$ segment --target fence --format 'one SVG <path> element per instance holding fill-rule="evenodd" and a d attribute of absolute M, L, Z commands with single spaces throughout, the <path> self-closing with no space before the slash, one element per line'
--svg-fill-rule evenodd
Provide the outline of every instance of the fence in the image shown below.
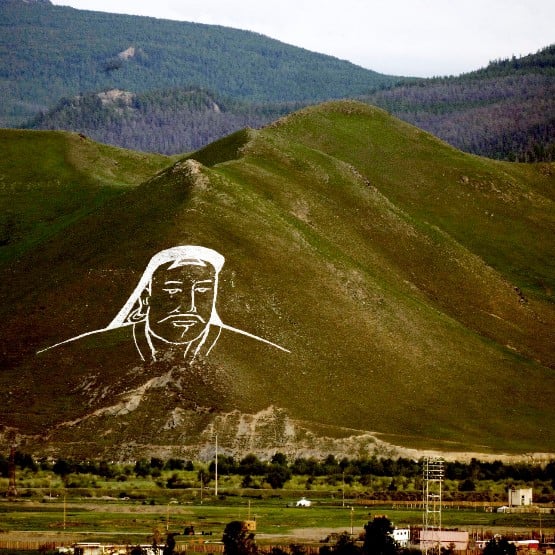
<path fill-rule="evenodd" d="M 38 551 L 54 551 L 61 547 L 69 547 L 77 543 L 77 540 L 51 541 L 46 541 L 38 539 L 20 540 L 13 540 L 0 537 L 0 549 Z M 181 554 L 197 553 L 214 554 L 222 554 L 224 550 L 223 544 L 215 543 L 177 542 L 175 552 Z M 120 553 L 124 552 L 129 553 L 133 547 L 132 545 L 111 546 L 103 553 Z M 274 548 L 278 548 L 282 550 L 286 553 L 290 552 L 290 545 L 259 545 L 262 551 L 270 552 Z M 303 544 L 306 555 L 317 555 L 319 550 L 319 546 Z"/>
<path fill-rule="evenodd" d="M 76 540 L 60 541 L 46 541 L 37 539 L 21 540 L 17 540 L 2 538 L 0 538 L 0 549 L 18 550 L 29 550 L 50 551 L 58 549 L 60 547 L 68 547 L 76 543 Z"/>

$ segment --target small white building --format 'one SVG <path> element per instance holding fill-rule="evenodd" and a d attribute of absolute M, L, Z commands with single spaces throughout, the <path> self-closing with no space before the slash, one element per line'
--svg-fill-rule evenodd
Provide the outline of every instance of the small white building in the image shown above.
<path fill-rule="evenodd" d="M 510 488 L 508 491 L 508 506 L 527 506 L 532 505 L 532 498 L 533 492 L 532 488 Z"/>
<path fill-rule="evenodd" d="M 392 536 L 395 542 L 401 547 L 408 547 L 410 539 L 410 528 L 395 528 L 392 533 Z"/>

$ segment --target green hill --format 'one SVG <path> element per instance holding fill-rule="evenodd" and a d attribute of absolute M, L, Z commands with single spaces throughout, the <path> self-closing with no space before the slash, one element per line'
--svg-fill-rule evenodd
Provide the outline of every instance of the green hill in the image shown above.
<path fill-rule="evenodd" d="M 124 150 L 95 143 L 80 135 L 60 132 L 0 130 L 0 176 L 0 206 L 2 214 L 0 222 L 0 264 L 4 264 L 32 249 L 98 208 L 110 199 L 137 185 L 151 175 L 171 163 L 171 159 L 160 155 L 152 155 Z"/>
<path fill-rule="evenodd" d="M 260 131 L 246 130 L 218 141 L 109 202 L 2 268 L 2 340 L 5 369 L 0 375 L 0 417 L 6 438 L 12 432 L 33 451 L 91 456 L 107 453 L 121 459 L 149 453 L 203 456 L 217 431 L 222 450 L 237 453 L 367 452 L 387 444 L 424 449 L 517 453 L 553 450 L 554 336 L 554 165 L 519 165 L 493 161 L 461 153 L 429 135 L 365 104 L 345 101 L 325 104 L 292 114 Z M 132 350 L 124 328 L 93 335 L 36 356 L 37 350 L 108 325 L 130 294 L 151 256 L 164 248 L 183 244 L 208 246 L 225 255 L 218 293 L 218 313 L 224 323 L 284 346 L 289 354 L 238 334 L 223 334 L 211 354 L 190 364 L 171 357 L 158 362 L 127 361 Z"/>
<path fill-rule="evenodd" d="M 354 65 L 348 62 L 288 45 L 255 33 L 218 26 L 79 10 L 47 3 L 30 3 L 19 0 L 0 0 L 0 90 L 3 100 L 0 113 L 0 126 L 15 126 L 58 103 L 61 98 L 110 89 L 121 89 L 139 93 L 162 89 L 190 88 L 205 88 L 223 96 L 254 101 L 317 101 L 363 94 L 398 80 Z"/>

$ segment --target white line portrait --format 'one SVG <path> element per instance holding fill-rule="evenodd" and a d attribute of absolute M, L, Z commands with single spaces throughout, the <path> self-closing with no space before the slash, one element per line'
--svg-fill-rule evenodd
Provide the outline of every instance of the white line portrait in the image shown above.
<path fill-rule="evenodd" d="M 131 325 L 136 349 L 142 360 L 158 360 L 168 350 L 181 353 L 185 359 L 192 361 L 200 354 L 207 356 L 216 343 L 223 329 L 246 336 L 286 352 L 286 348 L 249 332 L 224 324 L 217 313 L 216 304 L 218 293 L 218 278 L 225 261 L 224 257 L 215 250 L 200 246 L 187 245 L 170 248 L 159 252 L 152 257 L 133 292 L 112 321 L 104 328 L 84 333 L 38 351 L 40 353 L 93 334 Z"/>

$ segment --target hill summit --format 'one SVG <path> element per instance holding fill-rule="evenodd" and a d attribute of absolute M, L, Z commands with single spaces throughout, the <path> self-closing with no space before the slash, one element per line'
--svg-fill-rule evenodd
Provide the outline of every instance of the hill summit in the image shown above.
<path fill-rule="evenodd" d="M 258 131 L 243 130 L 179 160 L 138 186 L 112 198 L 2 268 L 2 340 L 7 368 L 0 376 L 0 416 L 6 438 L 11 433 L 31 450 L 85 456 L 104 454 L 123 459 L 148 453 L 204 456 L 216 431 L 223 450 L 233 453 L 383 452 L 384 446 L 464 452 L 548 452 L 555 443 L 553 406 L 555 353 L 553 300 L 554 270 L 553 164 L 523 165 L 497 162 L 461 153 L 429 135 L 363 103 L 344 101 L 327 103 L 291 114 Z"/>

